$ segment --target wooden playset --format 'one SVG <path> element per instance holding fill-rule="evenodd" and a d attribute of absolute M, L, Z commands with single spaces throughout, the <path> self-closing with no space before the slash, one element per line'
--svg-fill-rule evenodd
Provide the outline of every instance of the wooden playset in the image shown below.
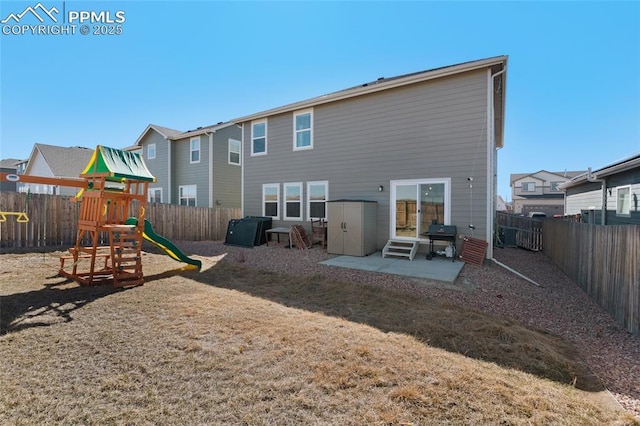
<path fill-rule="evenodd" d="M 13 179 L 29 183 L 42 183 L 83 188 L 76 197 L 80 205 L 77 236 L 75 246 L 69 249 L 69 254 L 61 255 L 59 274 L 76 281 L 82 285 L 93 285 L 112 282 L 115 287 L 125 287 L 142 285 L 144 281 L 141 252 L 143 237 L 155 244 L 176 260 L 180 260 L 200 269 L 201 262 L 184 256 L 171 242 L 155 234 L 145 217 L 147 202 L 148 184 L 155 181 L 155 177 L 148 170 L 140 154 L 106 147 L 98 145 L 89 163 L 81 174 L 81 179 L 66 179 L 31 176 L 20 176 Z"/>

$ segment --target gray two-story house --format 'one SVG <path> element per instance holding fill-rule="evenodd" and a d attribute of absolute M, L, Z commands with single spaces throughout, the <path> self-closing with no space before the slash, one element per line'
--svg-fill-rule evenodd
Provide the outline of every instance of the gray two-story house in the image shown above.
<path fill-rule="evenodd" d="M 640 224 L 640 152 L 629 157 L 612 163 L 593 171 L 589 170 L 564 183 L 560 189 L 566 192 L 565 204 L 566 214 L 571 215 L 580 214 L 583 222 L 594 224 L 609 225 L 617 225 Z"/>
<path fill-rule="evenodd" d="M 127 149 L 140 151 L 149 170 L 156 178 L 156 182 L 149 187 L 149 202 L 166 203 L 192 206 L 240 208 L 241 202 L 241 128 L 234 123 L 228 122 L 199 128 L 184 132 L 151 124 L 147 127 L 137 140 L 135 144 Z"/>
<path fill-rule="evenodd" d="M 545 213 L 547 217 L 552 217 L 564 214 L 564 193 L 560 188 L 561 185 L 573 178 L 585 172 L 583 171 L 575 171 L 551 172 L 543 170 L 533 173 L 511 174 L 510 179 L 513 213 L 518 214 L 526 215 L 532 212 L 540 212 Z"/>
<path fill-rule="evenodd" d="M 242 200 L 243 215 L 271 216 L 276 227 L 308 223 L 311 218 L 325 218 L 330 224 L 339 220 L 328 213 L 328 202 L 345 199 L 375 202 L 375 245 L 380 250 L 391 240 L 428 244 L 426 233 L 430 224 L 456 225 L 459 236 L 468 235 L 489 242 L 486 258 L 491 258 L 497 179 L 497 151 L 503 144 L 507 56 L 500 56 L 388 78 L 381 78 L 358 86 L 235 119 L 242 128 L 243 193 Z"/>

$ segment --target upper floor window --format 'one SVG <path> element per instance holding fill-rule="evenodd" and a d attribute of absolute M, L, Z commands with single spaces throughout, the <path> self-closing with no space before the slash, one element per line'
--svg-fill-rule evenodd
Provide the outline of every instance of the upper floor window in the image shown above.
<path fill-rule="evenodd" d="M 535 192 L 536 188 L 535 182 L 523 182 L 522 185 L 522 191 L 525 192 Z"/>
<path fill-rule="evenodd" d="M 262 215 L 267 217 L 271 217 L 275 219 L 279 219 L 279 202 L 280 188 L 279 184 L 263 184 L 262 196 L 263 200 L 263 210 Z"/>
<path fill-rule="evenodd" d="M 156 144 L 149 144 L 147 147 L 147 158 L 150 159 L 155 159 L 156 157 Z"/>
<path fill-rule="evenodd" d="M 560 191 L 558 187 L 559 185 L 563 183 L 564 182 L 551 182 L 550 185 L 550 191 L 553 192 L 558 192 Z"/>
<path fill-rule="evenodd" d="M 148 191 L 148 201 L 151 203 L 161 203 L 162 201 L 162 188 L 149 188 Z"/>
<path fill-rule="evenodd" d="M 252 123 L 252 138 L 251 155 L 263 155 L 267 153 L 267 121 L 261 121 Z"/>
<path fill-rule="evenodd" d="M 199 163 L 200 161 L 200 137 L 193 137 L 190 141 L 190 163 Z"/>
<path fill-rule="evenodd" d="M 229 164 L 240 165 L 241 163 L 240 156 L 241 146 L 241 142 L 233 139 L 228 139 L 228 160 Z"/>
<path fill-rule="evenodd" d="M 313 110 L 306 110 L 304 111 L 295 112 L 293 116 L 294 133 L 293 150 L 309 149 L 313 148 Z"/>
<path fill-rule="evenodd" d="M 190 206 L 197 206 L 197 185 L 184 185 L 179 187 L 179 205 Z"/>
<path fill-rule="evenodd" d="M 326 218 L 326 203 L 328 199 L 328 181 L 321 181 L 317 182 L 307 182 L 307 205 L 308 219 Z"/>
<path fill-rule="evenodd" d="M 630 215 L 630 211 L 631 211 L 630 207 L 631 203 L 630 190 L 630 185 L 625 187 L 619 187 L 617 190 L 617 204 L 616 213 L 619 215 Z"/>
<path fill-rule="evenodd" d="M 284 183 L 284 196 L 285 200 L 284 205 L 284 220 L 302 220 L 302 183 Z"/>

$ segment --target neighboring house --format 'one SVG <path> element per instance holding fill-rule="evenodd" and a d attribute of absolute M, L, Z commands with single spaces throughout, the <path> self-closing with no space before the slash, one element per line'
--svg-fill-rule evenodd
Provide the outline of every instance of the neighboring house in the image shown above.
<path fill-rule="evenodd" d="M 628 158 L 613 163 L 592 172 L 591 169 L 563 184 L 560 188 L 566 192 L 565 203 L 565 210 L 567 215 L 581 214 L 583 222 L 606 225 L 640 224 L 640 152 Z"/>
<path fill-rule="evenodd" d="M 432 223 L 455 225 L 459 233 L 492 242 L 496 202 L 497 150 L 503 146 L 503 136 L 507 56 L 499 56 L 375 81 L 340 91 L 232 120 L 243 127 L 243 215 L 271 216 L 276 227 L 299 223 L 308 225 L 311 218 L 326 218 L 331 223 L 326 203 L 333 200 L 353 199 L 377 202 L 376 245 L 379 250 L 391 239 L 427 244 L 428 240 L 424 234 Z M 492 244 L 488 245 L 487 257 L 492 258 Z"/>
<path fill-rule="evenodd" d="M 64 147 L 35 143 L 25 169 L 22 174 L 27 175 L 45 177 L 74 178 L 79 178 L 81 173 L 88 164 L 95 149 L 80 147 Z M 19 190 L 25 192 L 70 196 L 77 195 L 78 188 L 41 184 L 24 183 Z"/>
<path fill-rule="evenodd" d="M 507 212 L 508 210 L 508 205 L 500 195 L 497 196 L 496 205 L 496 211 L 503 212 Z"/>
<path fill-rule="evenodd" d="M 584 171 L 558 172 L 550 172 L 541 170 L 535 173 L 515 174 L 510 174 L 510 184 L 512 191 L 512 198 L 513 214 L 519 214 L 526 215 L 530 212 L 541 212 L 546 213 L 547 217 L 551 217 L 564 214 L 564 193 L 558 186 L 574 177 L 584 173 Z"/>
<path fill-rule="evenodd" d="M 4 159 L 0 161 L 0 172 L 11 174 L 18 174 L 18 165 L 22 163 L 22 161 L 17 159 Z M 17 182 L 7 181 L 0 181 L 0 191 L 17 192 Z"/>
<path fill-rule="evenodd" d="M 149 201 L 154 202 L 209 207 L 218 207 L 239 208 L 241 203 L 241 128 L 235 124 L 227 122 L 184 132 L 150 124 L 140 136 L 134 145 L 125 149 L 132 151 L 140 151 L 149 170 L 157 179 L 155 183 L 149 187 Z"/>

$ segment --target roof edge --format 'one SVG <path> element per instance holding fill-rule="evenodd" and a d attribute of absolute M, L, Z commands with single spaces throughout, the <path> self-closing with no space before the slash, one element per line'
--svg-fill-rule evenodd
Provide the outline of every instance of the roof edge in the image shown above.
<path fill-rule="evenodd" d="M 257 113 L 240 117 L 229 121 L 235 123 L 245 122 L 295 110 L 307 108 L 323 104 L 337 101 L 386 90 L 411 84 L 484 68 L 501 63 L 505 65 L 509 56 L 503 55 L 463 63 L 410 74 L 404 77 L 393 78 L 390 81 L 368 86 L 362 86 L 343 90 L 274 108 Z"/>
<path fill-rule="evenodd" d="M 232 125 L 236 125 L 236 123 L 232 121 L 228 121 L 230 122 L 218 123 L 219 124 L 204 127 L 189 131 L 184 132 L 178 135 L 166 138 L 169 140 L 175 141 L 189 137 L 198 136 L 198 135 L 207 134 L 228 127 Z"/>

